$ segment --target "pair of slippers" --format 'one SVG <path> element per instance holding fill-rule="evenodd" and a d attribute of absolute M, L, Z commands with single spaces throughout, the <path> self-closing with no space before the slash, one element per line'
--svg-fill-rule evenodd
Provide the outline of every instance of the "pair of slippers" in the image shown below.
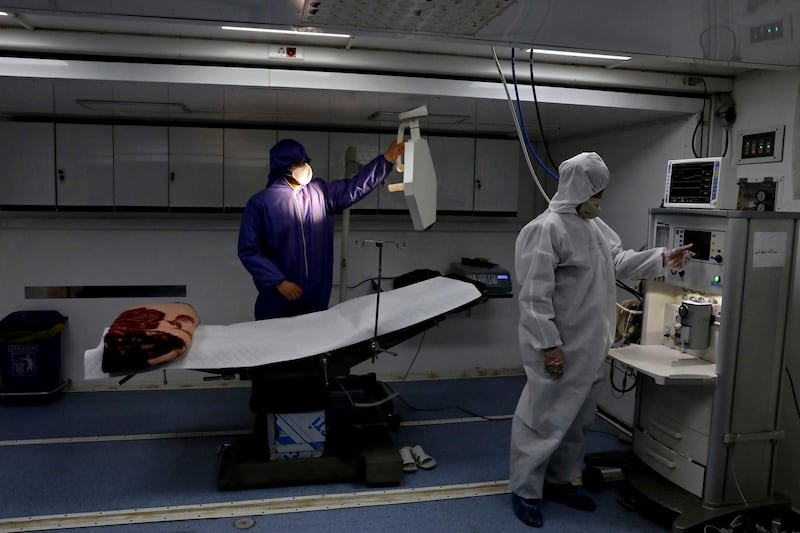
<path fill-rule="evenodd" d="M 402 459 L 404 472 L 409 473 L 416 472 L 418 467 L 427 470 L 434 468 L 437 464 L 434 458 L 427 454 L 419 444 L 414 446 L 405 446 L 399 449 L 399 452 Z"/>

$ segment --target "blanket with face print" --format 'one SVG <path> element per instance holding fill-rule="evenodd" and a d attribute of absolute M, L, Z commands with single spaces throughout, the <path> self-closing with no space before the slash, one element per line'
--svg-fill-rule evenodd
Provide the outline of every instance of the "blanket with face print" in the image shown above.
<path fill-rule="evenodd" d="M 122 312 L 113 322 L 103 338 L 103 350 L 102 371 L 112 374 L 140 371 L 179 358 L 189 350 L 196 329 L 201 321 L 194 307 L 187 303 L 177 302 L 165 304 L 148 304 L 130 308 Z"/>

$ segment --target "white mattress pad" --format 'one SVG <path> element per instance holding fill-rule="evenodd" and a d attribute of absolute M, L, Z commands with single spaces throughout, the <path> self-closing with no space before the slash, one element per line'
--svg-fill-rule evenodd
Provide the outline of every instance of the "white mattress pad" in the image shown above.
<path fill-rule="evenodd" d="M 292 317 L 237 323 L 226 325 L 201 325 L 197 327 L 190 350 L 182 357 L 159 368 L 205 370 L 248 368 L 295 360 L 322 354 L 374 338 L 377 295 L 371 294 L 345 301 L 323 311 Z M 480 292 L 470 283 L 443 277 L 436 277 L 415 284 L 381 293 L 380 298 L 377 336 L 400 330 L 441 315 L 473 302 L 481 296 Z M 107 378 L 111 376 L 101 370 L 105 329 L 97 347 L 84 351 L 84 379 Z"/>

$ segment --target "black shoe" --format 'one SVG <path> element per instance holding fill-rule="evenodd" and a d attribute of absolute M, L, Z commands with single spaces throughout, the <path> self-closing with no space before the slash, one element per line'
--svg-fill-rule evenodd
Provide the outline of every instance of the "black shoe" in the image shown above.
<path fill-rule="evenodd" d="M 538 499 L 524 499 L 512 492 L 512 506 L 515 516 L 528 526 L 535 527 L 541 527 L 543 523 L 543 520 L 539 506 L 540 500 Z"/>
<path fill-rule="evenodd" d="M 594 500 L 588 496 L 579 493 L 576 487 L 569 483 L 561 484 L 545 482 L 543 490 L 543 497 L 550 500 L 557 502 L 582 511 L 593 511 L 597 508 Z"/>

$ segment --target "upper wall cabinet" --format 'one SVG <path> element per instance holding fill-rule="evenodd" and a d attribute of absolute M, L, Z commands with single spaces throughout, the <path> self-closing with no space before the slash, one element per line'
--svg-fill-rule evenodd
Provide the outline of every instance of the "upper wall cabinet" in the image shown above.
<path fill-rule="evenodd" d="M 223 128 L 175 127 L 169 127 L 169 134 L 169 202 L 171 207 L 184 208 L 223 208 Z"/>
<path fill-rule="evenodd" d="M 0 159 L 3 163 L 0 167 L 0 206 L 55 206 L 55 186 L 53 178 L 55 174 L 54 149 L 54 127 L 52 123 L 41 124 L 32 123 L 0 122 Z"/>
<path fill-rule="evenodd" d="M 331 174 L 329 181 L 342 178 L 351 178 L 365 165 L 378 155 L 383 153 L 379 147 L 379 135 L 375 134 L 330 132 L 330 170 Z M 378 198 L 380 187 L 376 188 L 352 207 L 359 210 L 378 210 Z"/>
<path fill-rule="evenodd" d="M 471 212 L 473 208 L 473 190 L 475 174 L 475 139 L 471 138 L 439 137 L 432 137 L 428 139 L 432 159 L 437 176 L 437 211 Z"/>
<path fill-rule="evenodd" d="M 161 126 L 114 126 L 114 206 L 121 207 L 141 208 L 148 207 L 167 207 L 169 203 L 168 171 L 169 153 L 168 128 Z"/>
<path fill-rule="evenodd" d="M 244 208 L 247 202 L 251 196 L 266 186 L 269 166 L 269 150 L 276 141 L 276 132 L 272 130 L 246 129 L 239 129 L 225 128 L 224 133 L 224 208 Z"/>
<path fill-rule="evenodd" d="M 68 207 L 112 207 L 114 202 L 113 165 L 113 140 L 112 125 L 56 124 L 56 175 L 57 205 Z"/>
<path fill-rule="evenodd" d="M 518 206 L 519 161 L 520 157 L 519 143 L 513 140 L 491 139 L 476 139 L 475 158 L 474 212 L 503 213 L 516 213 Z"/>

